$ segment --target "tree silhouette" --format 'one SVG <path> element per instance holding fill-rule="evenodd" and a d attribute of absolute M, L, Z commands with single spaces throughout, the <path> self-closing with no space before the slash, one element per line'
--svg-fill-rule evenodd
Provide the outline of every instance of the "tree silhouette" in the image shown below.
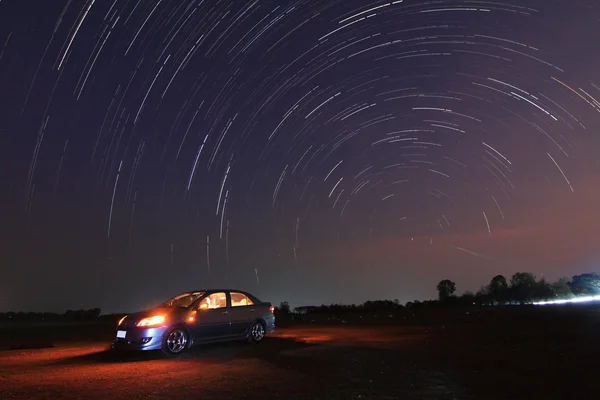
<path fill-rule="evenodd" d="M 290 306 L 288 302 L 286 301 L 282 302 L 281 301 L 279 308 L 278 306 L 278 311 L 283 314 L 289 314 L 290 312 Z"/>
<path fill-rule="evenodd" d="M 475 295 L 476 299 L 480 304 L 484 304 L 488 305 L 493 302 L 492 301 L 491 294 L 490 296 L 489 289 L 489 285 L 486 286 L 484 285 L 477 291 Z"/>
<path fill-rule="evenodd" d="M 572 276 L 572 280 L 569 285 L 573 294 L 576 295 L 596 295 L 600 294 L 600 275 L 593 273 L 585 273 L 583 274 Z"/>
<path fill-rule="evenodd" d="M 551 284 L 552 289 L 556 296 L 560 298 L 570 298 L 573 296 L 573 292 L 571 290 L 569 278 L 564 277 Z"/>
<path fill-rule="evenodd" d="M 536 282 L 533 288 L 532 297 L 537 300 L 547 300 L 557 297 L 551 285 L 543 278 L 540 281 Z"/>
<path fill-rule="evenodd" d="M 497 303 L 502 304 L 506 302 L 509 298 L 508 284 L 506 278 L 502 275 L 498 275 L 491 279 L 488 289 L 488 293 L 492 300 Z"/>
<path fill-rule="evenodd" d="M 473 292 L 469 291 L 465 291 L 459 298 L 458 300 L 458 304 L 463 306 L 467 306 L 475 304 L 476 296 Z"/>
<path fill-rule="evenodd" d="M 531 273 L 519 272 L 514 274 L 511 278 L 511 286 L 512 298 L 522 304 L 531 301 L 534 295 L 534 291 L 536 286 L 536 277 Z"/>
<path fill-rule="evenodd" d="M 438 283 L 437 288 L 439 295 L 439 300 L 442 301 L 446 301 L 453 295 L 456 290 L 456 284 L 450 280 L 446 279 L 447 280 L 443 280 Z"/>

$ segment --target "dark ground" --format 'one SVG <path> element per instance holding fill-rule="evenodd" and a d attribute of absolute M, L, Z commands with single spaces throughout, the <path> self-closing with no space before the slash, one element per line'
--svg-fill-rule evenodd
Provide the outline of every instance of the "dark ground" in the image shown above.
<path fill-rule="evenodd" d="M 600 392 L 600 306 L 554 307 L 495 309 L 429 310 L 404 313 L 395 317 L 364 315 L 362 319 L 346 317 L 346 323 L 316 317 L 314 323 L 286 323 L 259 345 L 236 343 L 213 345 L 193 349 L 177 358 L 168 358 L 159 353 L 114 354 L 105 350 L 114 332 L 114 327 L 105 324 L 4 327 L 0 330 L 0 348 L 19 347 L 23 349 L 0 351 L 0 399 L 332 399 L 586 399 L 597 398 Z"/>

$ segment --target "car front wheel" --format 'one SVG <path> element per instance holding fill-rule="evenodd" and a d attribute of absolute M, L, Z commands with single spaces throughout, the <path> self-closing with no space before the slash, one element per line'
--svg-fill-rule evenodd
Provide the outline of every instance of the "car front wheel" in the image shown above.
<path fill-rule="evenodd" d="M 180 327 L 176 327 L 169 330 L 165 335 L 163 340 L 162 351 L 167 354 L 171 355 L 175 355 L 179 354 L 185 350 L 188 344 L 188 335 L 185 329 Z"/>
<path fill-rule="evenodd" d="M 265 329 L 264 325 L 260 322 L 257 321 L 251 326 L 248 337 L 250 343 L 258 343 L 262 341 L 265 335 Z"/>

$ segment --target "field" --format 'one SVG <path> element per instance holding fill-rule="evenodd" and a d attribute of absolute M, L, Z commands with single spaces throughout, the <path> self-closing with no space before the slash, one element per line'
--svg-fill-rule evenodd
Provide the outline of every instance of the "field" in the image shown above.
<path fill-rule="evenodd" d="M 600 306 L 553 306 L 529 308 L 489 309 L 422 310 L 401 315 L 340 319 L 310 317 L 306 322 L 285 322 L 260 345 L 237 343 L 211 345 L 193 349 L 173 359 L 158 353 L 115 354 L 106 350 L 115 329 L 109 324 L 34 325 L 4 324 L 0 329 L 0 348 L 14 348 L 0 352 L 0 399 L 7 399 L 314 399 L 553 399 L 596 398 L 600 392 Z"/>

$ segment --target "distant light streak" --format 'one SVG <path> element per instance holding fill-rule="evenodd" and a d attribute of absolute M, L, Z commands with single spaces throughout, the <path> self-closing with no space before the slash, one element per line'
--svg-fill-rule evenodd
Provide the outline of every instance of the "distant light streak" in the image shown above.
<path fill-rule="evenodd" d="M 164 68 L 164 64 L 163 66 L 161 66 L 159 70 L 155 76 L 147 92 L 146 93 L 144 98 L 139 108 L 135 118 L 134 120 L 134 124 L 136 124 L 143 109 L 144 109 L 147 99 L 155 84 L 157 80 Z"/>
<path fill-rule="evenodd" d="M 307 119 L 314 113 L 327 103 L 335 98 L 341 94 L 341 92 L 338 92 L 338 93 L 332 96 L 323 102 L 314 109 L 307 115 L 306 115 L 305 119 Z"/>
<path fill-rule="evenodd" d="M 325 178 L 324 181 L 326 181 L 337 168 L 343 161 L 344 160 L 340 160 L 338 164 L 335 165 Z"/>
<path fill-rule="evenodd" d="M 581 88 L 578 89 L 580 90 L 589 97 L 591 98 L 595 105 L 595 106 L 600 107 L 600 102 L 596 99 L 590 94 L 588 92 Z"/>
<path fill-rule="evenodd" d="M 282 183 L 285 177 L 287 169 L 289 165 L 286 165 L 282 172 L 282 173 L 278 182 L 273 193 L 273 206 L 274 206 Z"/>
<path fill-rule="evenodd" d="M 558 121 L 558 119 L 549 112 L 540 106 L 528 99 L 514 92 L 511 92 L 511 94 L 515 96 L 524 100 L 537 108 L 552 118 L 556 121 Z"/>
<path fill-rule="evenodd" d="M 362 21 L 366 19 L 366 17 L 363 17 L 359 19 L 351 22 L 336 29 L 323 36 L 318 39 L 320 41 L 337 32 L 341 30 L 358 22 Z"/>
<path fill-rule="evenodd" d="M 359 108 L 358 110 L 354 111 L 351 113 L 340 119 L 343 121 L 352 116 L 362 111 L 372 107 L 376 105 L 376 103 L 375 103 Z"/>
<path fill-rule="evenodd" d="M 140 33 L 143 29 L 147 23 L 148 21 L 154 13 L 156 9 L 160 4 L 163 0 L 158 0 L 157 4 L 155 6 L 149 14 L 141 26 L 138 30 L 132 41 L 130 43 L 125 53 L 125 55 L 127 55 Z"/>
<path fill-rule="evenodd" d="M 499 204 L 494 196 L 492 196 L 492 198 L 494 201 L 497 207 L 499 212 L 500 212 L 502 219 L 504 219 L 505 218 L 503 213 L 502 209 L 501 209 Z"/>
<path fill-rule="evenodd" d="M 485 213 L 486 212 L 482 212 L 483 215 L 485 219 L 487 227 L 489 233 L 491 234 L 491 230 L 489 222 L 487 217 Z"/>
<path fill-rule="evenodd" d="M 109 215 L 108 224 L 108 236 L 110 239 L 111 229 L 112 217 L 113 213 L 113 209 L 116 191 L 123 162 L 123 160 L 121 160 L 116 177 L 113 189 L 111 204 Z"/>
<path fill-rule="evenodd" d="M 380 5 L 363 11 L 346 18 L 338 22 L 341 24 L 351 19 L 355 18 L 359 16 L 378 9 L 392 5 L 393 3 L 388 3 L 386 4 Z M 398 0 L 397 2 L 394 3 L 398 3 Z M 400 2 L 403 0 L 399 1 Z"/>
<path fill-rule="evenodd" d="M 433 169 L 429 169 L 429 171 L 443 176 L 447 178 L 450 178 L 450 176 L 446 174 L 439 171 Z"/>
<path fill-rule="evenodd" d="M 445 221 L 448 226 L 449 227 L 450 227 L 450 223 L 446 216 L 444 215 L 442 215 L 442 217 Z"/>
<path fill-rule="evenodd" d="M 86 76 L 80 88 L 80 90 L 77 96 L 77 100 L 79 100 L 83 91 L 85 87 L 90 74 L 97 60 L 112 32 L 112 30 L 116 25 L 121 17 L 117 17 L 117 18 L 110 29 L 110 30 L 104 39 L 93 60 L 90 67 L 87 72 Z"/>
<path fill-rule="evenodd" d="M 527 95 L 531 95 L 529 93 L 515 86 L 509 84 L 500 80 L 488 77 L 488 80 L 495 81 L 493 82 L 499 83 L 506 86 L 519 91 Z"/>
<path fill-rule="evenodd" d="M 450 245 L 449 247 L 455 249 L 472 255 L 477 257 L 492 261 L 496 261 L 490 257 L 461 247 L 455 246 Z"/>
<path fill-rule="evenodd" d="M 225 194 L 225 197 L 223 202 L 223 206 L 221 214 L 220 234 L 220 239 L 223 239 L 223 235 L 224 219 L 225 216 L 227 203 L 229 195 L 229 190 L 227 190 Z"/>
<path fill-rule="evenodd" d="M 359 178 L 358 177 L 365 173 L 374 166 L 372 165 L 370 165 L 360 172 L 354 177 L 355 180 Z"/>
<path fill-rule="evenodd" d="M 595 109 L 599 112 L 600 112 L 600 108 L 597 107 L 591 102 L 584 97 L 578 92 L 569 86 L 565 83 L 558 79 L 554 77 L 552 77 L 552 79 L 565 87 L 570 90 Z"/>
<path fill-rule="evenodd" d="M 31 205 L 33 195 L 32 193 L 32 186 L 34 186 L 33 180 L 39 154 L 43 140 L 46 128 L 49 120 L 49 116 L 46 116 L 45 120 L 41 124 L 36 143 L 34 150 L 33 156 L 30 164 L 28 176 L 27 192 L 26 201 L 26 209 Z"/>
<path fill-rule="evenodd" d="M 556 166 L 561 173 L 563 177 L 567 183 L 571 191 L 574 192 L 574 190 L 570 182 L 565 174 L 562 169 L 555 160 L 548 152 L 547 154 Z"/>
<path fill-rule="evenodd" d="M 331 191 L 329 195 L 329 197 L 331 197 L 335 190 L 341 182 L 343 180 L 343 176 L 342 178 L 340 178 L 338 182 L 335 185 Z"/>
<path fill-rule="evenodd" d="M 82 24 L 86 18 L 91 8 L 94 4 L 96 0 L 91 0 L 91 1 L 88 6 L 78 24 L 75 30 L 75 31 L 71 37 L 69 42 L 66 48 L 62 58 L 56 70 L 60 70 L 64 61 L 68 54 L 71 46 L 74 40 L 77 35 Z"/>
<path fill-rule="evenodd" d="M 209 135 L 210 134 L 207 134 L 197 153 L 193 167 L 188 181 L 187 189 L 189 192 L 191 185 L 194 176 L 198 161 L 203 149 Z"/>
<path fill-rule="evenodd" d="M 189 124 L 187 129 L 184 134 L 177 153 L 175 159 L 178 160 L 181 151 L 186 138 L 189 132 L 201 108 L 204 103 L 204 101 L 202 101 L 202 102 L 196 111 Z"/>
<path fill-rule="evenodd" d="M 442 8 L 442 9 L 422 10 L 419 12 L 422 13 L 445 12 L 450 11 L 473 11 L 490 12 L 490 10 L 488 9 L 468 8 Z"/>
<path fill-rule="evenodd" d="M 222 181 L 221 188 L 219 194 L 217 206 L 216 211 L 216 215 L 220 214 L 219 213 L 220 205 L 223 192 L 226 181 L 231 167 L 231 165 L 229 164 L 225 173 L 224 177 Z"/>
<path fill-rule="evenodd" d="M 340 216 L 343 216 L 344 213 L 346 208 L 350 201 L 349 198 L 344 205 L 340 214 Z"/>
<path fill-rule="evenodd" d="M 534 305 L 555 305 L 573 303 L 584 303 L 589 302 L 600 301 L 600 295 L 596 295 L 594 296 L 588 296 L 580 297 L 569 299 L 564 299 L 547 301 L 543 301 L 533 302 Z"/>
<path fill-rule="evenodd" d="M 484 145 L 492 150 L 505 160 L 507 163 L 512 165 L 512 164 L 508 158 L 507 158 L 497 150 L 491 146 L 484 142 L 482 142 Z"/>
<path fill-rule="evenodd" d="M 332 207 L 333 208 L 335 208 L 337 204 L 337 203 L 342 195 L 344 193 L 345 189 L 342 189 L 339 193 Z"/>
<path fill-rule="evenodd" d="M 464 134 L 466 131 L 456 128 L 448 126 L 436 124 L 431 124 L 431 126 L 447 129 L 456 131 Z"/>

